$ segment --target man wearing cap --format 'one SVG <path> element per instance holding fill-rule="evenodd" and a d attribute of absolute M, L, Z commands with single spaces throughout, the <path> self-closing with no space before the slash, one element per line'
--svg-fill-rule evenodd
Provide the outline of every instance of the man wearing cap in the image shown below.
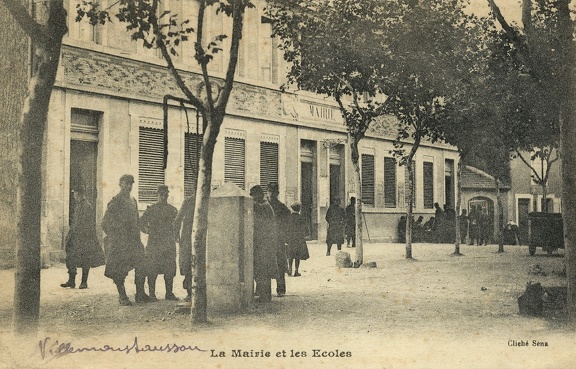
<path fill-rule="evenodd" d="M 274 212 L 276 224 L 276 231 L 277 237 L 276 250 L 278 271 L 278 275 L 276 279 L 277 291 L 278 297 L 283 297 L 286 292 L 286 288 L 285 275 L 288 271 L 287 246 L 288 237 L 287 233 L 288 227 L 288 223 L 291 212 L 285 204 L 284 204 L 278 199 L 279 191 L 278 183 L 274 182 L 270 182 L 267 187 L 269 202 Z"/>
<path fill-rule="evenodd" d="M 75 279 L 77 272 L 77 267 L 82 267 L 82 277 L 79 289 L 86 289 L 90 268 L 96 267 L 104 265 L 104 254 L 97 237 L 96 230 L 95 220 L 92 206 L 85 196 L 85 188 L 82 184 L 74 188 L 73 193 L 75 204 L 75 208 L 72 223 L 68 234 L 66 238 L 65 248 L 66 254 L 66 264 L 68 271 L 69 278 L 67 282 L 59 285 L 64 288 L 75 288 L 76 284 Z"/>
<path fill-rule="evenodd" d="M 109 202 L 101 225 L 106 235 L 105 241 L 106 249 L 106 263 L 105 276 L 112 279 L 117 286 L 120 305 L 127 306 L 132 304 L 126 293 L 124 282 L 126 277 L 130 270 L 135 269 L 136 302 L 149 302 L 149 296 L 145 294 L 144 288 L 145 278 L 144 266 L 145 258 L 145 251 L 140 239 L 139 217 L 137 201 L 130 195 L 134 181 L 134 176 L 126 174 L 121 177 L 119 182 L 120 192 Z"/>
<path fill-rule="evenodd" d="M 167 202 L 169 194 L 168 186 L 164 185 L 159 185 L 157 190 L 158 198 L 157 203 L 149 206 L 140 219 L 140 227 L 141 231 L 149 235 L 146 249 L 148 282 L 149 288 L 149 294 L 151 301 L 157 301 L 155 291 L 156 279 L 159 274 L 163 274 L 165 283 L 165 299 L 177 301 L 178 299 L 173 293 L 173 282 L 176 272 L 176 248 L 173 230 L 173 223 L 177 214 L 177 209 Z"/>

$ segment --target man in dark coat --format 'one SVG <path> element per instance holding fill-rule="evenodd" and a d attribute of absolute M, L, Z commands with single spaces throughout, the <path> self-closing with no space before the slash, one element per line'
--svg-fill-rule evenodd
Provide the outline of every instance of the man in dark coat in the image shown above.
<path fill-rule="evenodd" d="M 190 303 L 192 294 L 192 231 L 194 214 L 195 200 L 195 195 L 186 197 L 178 212 L 174 223 L 174 227 L 176 240 L 179 244 L 179 264 L 180 274 L 184 276 L 183 287 L 187 292 L 187 297 L 183 300 Z"/>
<path fill-rule="evenodd" d="M 355 237 L 356 233 L 356 223 L 355 210 L 356 198 L 351 196 L 350 200 L 350 204 L 346 207 L 345 212 L 346 223 L 345 226 L 345 236 L 346 234 L 347 247 L 350 247 L 350 243 L 352 243 L 352 247 L 356 247 L 356 241 Z"/>
<path fill-rule="evenodd" d="M 125 175 L 121 177 L 119 183 L 121 190 L 108 204 L 101 226 L 106 234 L 105 242 L 106 248 L 106 263 L 105 276 L 112 279 L 117 287 L 120 305 L 127 306 L 132 304 L 127 295 L 124 284 L 125 279 L 130 270 L 135 269 L 136 302 L 149 302 L 149 296 L 145 294 L 144 288 L 145 278 L 144 264 L 145 260 L 145 251 L 140 239 L 139 216 L 137 202 L 130 194 L 134 181 L 133 175 Z"/>
<path fill-rule="evenodd" d="M 468 231 L 468 219 L 467 210 L 463 209 L 459 218 L 460 234 L 461 239 L 461 243 L 465 244 L 466 242 Z"/>
<path fill-rule="evenodd" d="M 288 264 L 289 270 L 287 275 L 292 275 L 292 265 L 294 260 L 294 277 L 302 276 L 299 272 L 300 261 L 309 259 L 309 254 L 305 238 L 306 232 L 306 219 L 300 214 L 301 204 L 297 202 L 292 204 L 290 208 L 294 211 L 290 215 L 287 230 L 288 228 L 288 239 L 287 244 Z"/>
<path fill-rule="evenodd" d="M 75 279 L 77 272 L 77 267 L 82 267 L 82 277 L 79 289 L 86 289 L 90 268 L 97 267 L 105 264 L 104 254 L 97 237 L 95 219 L 92 206 L 85 196 L 85 187 L 82 185 L 74 189 L 73 193 L 75 201 L 75 207 L 72 224 L 66 239 L 65 249 L 66 253 L 66 265 L 68 270 L 69 278 L 66 283 L 60 285 L 64 288 L 75 288 Z"/>
<path fill-rule="evenodd" d="M 285 275 L 288 271 L 287 245 L 288 237 L 287 232 L 289 219 L 291 212 L 289 208 L 278 199 L 279 192 L 278 183 L 274 182 L 270 182 L 267 187 L 269 202 L 274 212 L 276 223 L 277 247 L 277 253 L 278 275 L 276 280 L 277 284 L 277 293 L 278 297 L 283 297 L 286 292 L 286 288 Z"/>
<path fill-rule="evenodd" d="M 331 247 L 335 242 L 339 251 L 344 241 L 344 239 L 345 210 L 339 205 L 340 199 L 338 198 L 333 198 L 331 204 L 328 209 L 325 218 L 328 224 L 327 235 L 326 244 L 327 242 L 327 251 L 326 256 L 330 256 Z"/>
<path fill-rule="evenodd" d="M 177 209 L 167 202 L 169 194 L 168 186 L 164 185 L 160 185 L 157 190 L 158 196 L 158 202 L 148 207 L 140 219 L 140 225 L 141 231 L 149 235 L 146 249 L 148 282 L 149 288 L 149 294 L 151 301 L 157 301 L 155 290 L 157 276 L 163 273 L 165 284 L 165 299 L 177 301 L 178 299 L 173 292 L 173 282 L 176 272 L 176 247 L 173 229 L 173 225 L 177 214 Z"/>
<path fill-rule="evenodd" d="M 276 259 L 277 249 L 276 228 L 274 213 L 269 203 L 265 200 L 263 189 L 258 185 L 250 188 L 250 194 L 253 199 L 253 218 L 254 222 L 253 243 L 254 265 L 253 272 L 255 283 L 255 294 L 258 298 L 258 302 L 271 302 L 271 279 L 277 278 L 278 270 L 278 265 Z"/>

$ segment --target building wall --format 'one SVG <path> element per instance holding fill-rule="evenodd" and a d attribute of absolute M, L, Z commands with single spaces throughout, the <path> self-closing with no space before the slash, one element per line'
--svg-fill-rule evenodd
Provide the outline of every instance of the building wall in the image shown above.
<path fill-rule="evenodd" d="M 45 210 L 43 214 L 43 247 L 47 256 L 56 259 L 63 257 L 63 241 L 69 227 L 70 191 L 71 140 L 97 140 L 95 209 L 98 228 L 108 202 L 118 191 L 118 178 L 126 172 L 135 176 L 132 195 L 138 199 L 140 212 L 152 203 L 139 196 L 140 181 L 139 170 L 149 169 L 140 164 L 140 129 L 163 130 L 163 113 L 162 100 L 165 95 L 182 96 L 163 63 L 154 52 L 126 40 L 119 48 L 111 46 L 115 29 L 111 26 L 100 29 L 96 38 L 92 29 L 82 24 L 74 24 L 62 50 L 61 65 L 51 106 L 47 136 L 46 165 Z M 308 142 L 313 148 L 312 167 L 312 238 L 323 240 L 326 233 L 325 213 L 330 200 L 330 163 L 340 165 L 342 172 L 339 189 L 342 206 L 346 206 L 349 197 L 361 190 L 355 188 L 349 149 L 346 143 L 346 130 L 336 104 L 327 98 L 304 92 L 280 93 L 282 62 L 273 67 L 278 80 L 274 84 L 267 72 L 269 45 L 264 45 L 265 52 L 260 53 L 259 44 L 250 45 L 256 38 L 264 43 L 266 27 L 259 22 L 259 14 L 251 11 L 247 32 L 253 39 L 244 38 L 246 50 L 244 64 L 240 63 L 235 84 L 214 154 L 212 187 L 216 188 L 225 182 L 226 138 L 243 140 L 245 149 L 244 190 L 261 183 L 260 149 L 262 142 L 278 144 L 278 180 L 280 188 L 280 199 L 288 205 L 295 201 L 302 201 L 302 191 L 309 191 L 302 183 L 303 148 Z M 361 152 L 374 154 L 375 204 L 364 208 L 364 218 L 371 241 L 397 241 L 396 229 L 399 218 L 406 211 L 404 199 L 404 168 L 397 167 L 396 208 L 384 207 L 384 157 L 389 157 L 393 146 L 390 138 L 370 134 L 361 143 Z M 184 199 L 185 135 L 188 123 L 193 131 L 196 127 L 196 115 L 194 109 L 188 109 L 188 117 L 183 109 L 171 102 L 168 115 L 168 154 L 164 181 L 170 188 L 169 202 L 178 208 Z M 444 189 L 445 159 L 458 160 L 457 152 L 449 146 L 423 144 L 416 155 L 416 202 L 415 215 L 433 215 L 435 210 L 423 208 L 423 161 L 432 161 L 434 165 L 434 202 L 446 203 Z M 202 80 L 186 58 L 192 52 L 182 47 L 177 62 L 188 85 L 195 86 Z M 98 119 L 96 131 L 89 134 L 80 131 L 72 115 L 80 108 Z M 212 67 L 216 77 L 222 70 L 219 61 Z M 208 24 L 217 28 L 223 26 L 213 18 Z"/>
<path fill-rule="evenodd" d="M 529 211 L 542 211 L 542 198 L 543 194 L 542 187 L 536 184 L 532 179 L 532 171 L 521 159 L 516 158 L 511 161 L 511 189 L 508 198 L 508 210 L 511 220 L 517 223 L 519 222 L 519 200 L 529 201 Z M 561 177 L 560 168 L 561 162 L 560 159 L 554 162 L 550 170 L 549 178 L 547 186 L 547 197 L 551 206 L 549 211 L 558 213 L 562 210 L 561 193 Z M 529 153 L 524 153 L 524 158 L 529 158 Z M 538 168 L 537 162 L 533 167 Z"/>
<path fill-rule="evenodd" d="M 17 217 L 18 159 L 19 121 L 28 85 L 29 63 L 29 47 L 28 38 L 8 12 L 3 3 L 0 3 L 0 44 L 2 48 L 0 54 L 0 106 L 0 154 L 0 202 L 0 268 L 13 267 L 15 251 L 18 240 L 17 231 Z"/>

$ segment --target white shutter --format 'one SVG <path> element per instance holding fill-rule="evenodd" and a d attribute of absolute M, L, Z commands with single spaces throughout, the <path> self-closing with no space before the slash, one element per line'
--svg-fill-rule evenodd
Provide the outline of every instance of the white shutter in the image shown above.
<path fill-rule="evenodd" d="M 157 201 L 157 186 L 163 184 L 165 179 L 164 164 L 163 155 L 164 157 L 164 130 L 160 129 L 145 127 L 139 127 L 139 145 L 138 200 L 141 202 L 153 203 Z"/>

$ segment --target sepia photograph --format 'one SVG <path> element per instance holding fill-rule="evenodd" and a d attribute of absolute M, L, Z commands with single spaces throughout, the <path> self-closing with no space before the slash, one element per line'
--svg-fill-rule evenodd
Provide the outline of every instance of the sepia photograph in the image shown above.
<path fill-rule="evenodd" d="M 109 369 L 182 368 L 567 369 L 576 367 L 576 247 L 576 1 L 567 0 L 0 0 L 0 287 L 0 369 Z"/>

